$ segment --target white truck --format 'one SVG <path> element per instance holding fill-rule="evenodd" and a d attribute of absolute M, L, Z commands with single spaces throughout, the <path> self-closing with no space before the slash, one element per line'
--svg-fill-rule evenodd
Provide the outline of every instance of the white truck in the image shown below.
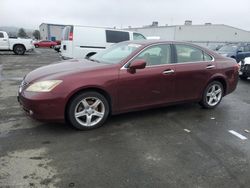
<path fill-rule="evenodd" d="M 112 45 L 112 44 L 124 41 L 131 40 L 144 40 L 146 39 L 142 34 L 130 31 L 96 27 L 80 26 L 69 26 L 65 27 L 62 33 L 61 50 L 61 54 L 63 59 L 78 58 L 88 58 L 96 53 L 105 49 Z"/>
<path fill-rule="evenodd" d="M 19 55 L 23 55 L 26 51 L 30 51 L 34 50 L 35 47 L 34 47 L 32 39 L 13 38 L 9 38 L 8 34 L 6 32 L 2 31 L 0 31 L 0 51 L 12 51 L 16 54 Z"/>

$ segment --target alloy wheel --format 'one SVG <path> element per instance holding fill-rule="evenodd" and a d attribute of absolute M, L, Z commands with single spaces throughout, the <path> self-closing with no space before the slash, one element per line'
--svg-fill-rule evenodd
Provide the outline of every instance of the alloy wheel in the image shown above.
<path fill-rule="evenodd" d="M 83 99 L 76 105 L 74 113 L 76 121 L 80 124 L 87 127 L 91 127 L 96 125 L 97 124 L 103 119 L 105 112 L 105 106 L 103 102 L 99 99 L 94 97 L 87 97 Z"/>
<path fill-rule="evenodd" d="M 206 101 L 208 105 L 212 106 L 216 106 L 220 101 L 222 97 L 223 88 L 222 90 L 221 85 L 214 83 L 216 84 L 211 85 L 208 89 L 206 95 Z"/>

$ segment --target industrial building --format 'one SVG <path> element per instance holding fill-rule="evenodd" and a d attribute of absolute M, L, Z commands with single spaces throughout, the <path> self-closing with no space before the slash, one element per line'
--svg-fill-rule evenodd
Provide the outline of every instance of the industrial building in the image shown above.
<path fill-rule="evenodd" d="M 186 41 L 199 44 L 205 46 L 214 43 L 220 44 L 221 43 L 245 42 L 250 42 L 250 32 L 245 30 L 222 24 L 216 24 L 206 23 L 203 25 L 193 25 L 191 20 L 187 20 L 184 25 L 162 26 L 158 26 L 158 22 L 153 22 L 152 25 L 136 28 L 129 28 L 129 30 L 138 32 L 142 34 L 147 37 L 160 37 L 160 39 L 167 40 Z"/>
<path fill-rule="evenodd" d="M 52 24 L 46 23 L 42 23 L 39 27 L 41 38 L 41 40 L 45 40 L 58 41 L 58 40 L 60 41 L 62 37 L 62 31 L 66 25 Z"/>

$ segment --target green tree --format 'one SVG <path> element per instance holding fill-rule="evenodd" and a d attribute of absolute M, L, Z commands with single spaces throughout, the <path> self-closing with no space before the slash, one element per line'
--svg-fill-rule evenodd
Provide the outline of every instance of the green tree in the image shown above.
<path fill-rule="evenodd" d="M 40 40 L 40 31 L 38 30 L 34 30 L 33 33 L 33 37 L 34 35 L 35 39 Z"/>
<path fill-rule="evenodd" d="M 20 28 L 18 32 L 18 37 L 23 38 L 27 37 L 27 35 L 26 31 L 22 28 Z"/>

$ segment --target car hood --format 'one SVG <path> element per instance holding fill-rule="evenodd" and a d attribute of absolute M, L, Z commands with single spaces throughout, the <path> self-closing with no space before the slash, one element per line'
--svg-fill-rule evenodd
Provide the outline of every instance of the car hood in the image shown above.
<path fill-rule="evenodd" d="M 59 77 L 65 75 L 79 72 L 83 72 L 91 70 L 97 69 L 104 66 L 108 66 L 107 64 L 99 63 L 87 60 L 79 60 L 73 59 L 73 60 L 57 62 L 57 63 L 41 67 L 32 71 L 25 76 L 25 82 L 27 83 L 34 82 L 34 81 L 42 79 Z"/>

